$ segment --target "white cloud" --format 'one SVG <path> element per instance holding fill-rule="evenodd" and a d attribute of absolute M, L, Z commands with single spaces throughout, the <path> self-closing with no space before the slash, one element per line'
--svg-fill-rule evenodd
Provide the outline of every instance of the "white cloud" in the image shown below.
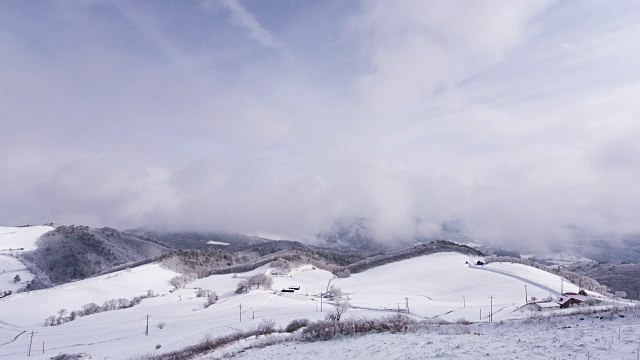
<path fill-rule="evenodd" d="M 249 31 L 250 37 L 265 47 L 278 48 L 283 45 L 266 29 L 258 22 L 254 14 L 250 12 L 237 0 L 223 0 L 224 5 L 231 11 L 234 23 L 244 28 Z"/>
<path fill-rule="evenodd" d="M 640 150 L 633 141 L 640 132 L 636 102 L 640 92 L 637 7 L 607 4 L 488 1 L 365 2 L 358 8 L 338 1 L 320 11 L 303 2 L 295 6 L 268 8 L 282 14 L 278 28 L 291 56 L 249 47 L 240 41 L 257 41 L 267 47 L 282 46 L 268 30 L 270 16 L 257 4 L 252 15 L 236 1 L 229 1 L 208 12 L 184 2 L 120 4 L 119 9 L 95 3 L 56 2 L 48 12 L 30 11 L 27 2 L 1 3 L 0 17 L 0 114 L 7 131 L 0 145 L 0 167 L 6 170 L 0 178 L 0 223 L 37 222 L 45 201 L 57 221 L 122 227 L 147 226 L 268 233 L 299 237 L 323 230 L 337 217 L 369 217 L 378 237 L 391 240 L 419 233 L 434 234 L 442 221 L 458 221 L 467 233 L 505 243 L 547 244 L 569 236 L 568 227 L 599 233 L 637 233 L 640 195 L 632 181 L 640 176 L 636 165 Z M 343 36 L 306 36 L 318 22 L 342 29 Z M 37 25 L 63 22 L 67 26 L 50 28 Z M 590 13 L 591 24 L 576 20 Z M 238 24 L 253 37 L 245 40 Z M 236 24 L 228 24 L 229 10 Z"/>

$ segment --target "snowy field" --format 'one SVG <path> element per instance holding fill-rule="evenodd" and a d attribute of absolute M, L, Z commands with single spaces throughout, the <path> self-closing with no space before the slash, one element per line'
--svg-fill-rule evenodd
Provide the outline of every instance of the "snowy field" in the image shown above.
<path fill-rule="evenodd" d="M 0 227 L 0 291 L 7 291 L 5 290 L 15 291 L 26 286 L 27 282 L 33 279 L 34 275 L 25 268 L 24 264 L 17 260 L 13 255 L 21 251 L 32 250 L 36 248 L 36 241 L 44 234 L 55 228 L 48 226 L 33 226 L 31 227 Z M 21 278 L 20 282 L 16 283 L 14 281 L 16 274 Z M 16 250 L 23 248 L 25 250 Z"/>
<path fill-rule="evenodd" d="M 501 359 L 586 359 L 637 360 L 640 356 L 640 330 L 639 317 L 627 314 L 622 318 L 618 315 L 601 319 L 599 315 L 590 316 L 584 315 L 543 319 L 512 320 L 490 323 L 481 323 L 469 325 L 434 325 L 429 329 L 407 334 L 371 334 L 354 338 L 339 338 L 324 342 L 305 343 L 288 342 L 259 349 L 250 349 L 239 353 L 233 358 L 250 360 L 257 359 L 289 359 L 310 360 L 335 358 L 371 360 L 406 359 L 478 359 L 482 358 Z M 214 355 L 201 357 L 201 359 L 215 359 Z M 223 355 L 225 351 L 219 351 L 218 356 Z"/>
<path fill-rule="evenodd" d="M 40 236 L 54 229 L 53 227 L 47 226 L 31 226 L 29 227 L 0 227 L 0 252 L 10 251 L 9 249 L 23 248 L 27 251 L 36 249 L 36 243 Z"/>
<path fill-rule="evenodd" d="M 475 263 L 478 259 L 456 253 L 438 253 L 414 258 L 374 268 L 345 279 L 336 279 L 331 273 L 306 265 L 293 270 L 289 276 L 274 276 L 274 290 L 253 290 L 248 294 L 235 295 L 237 283 L 255 274 L 271 272 L 268 265 L 243 274 L 215 275 L 189 283 L 186 288 L 173 291 L 168 281 L 177 274 L 157 264 L 152 264 L 67 284 L 56 288 L 13 295 L 0 301 L 0 359 L 26 359 L 32 330 L 34 332 L 31 359 L 46 359 L 61 353 L 90 353 L 97 359 L 127 359 L 137 355 L 159 353 L 179 349 L 199 342 L 206 336 L 214 337 L 256 328 L 262 320 L 273 319 L 279 327 L 285 327 L 292 319 L 307 318 L 313 321 L 323 318 L 333 307 L 314 295 L 326 291 L 331 284 L 343 289 L 354 307 L 347 312 L 348 317 L 379 317 L 395 313 L 399 307 L 404 312 L 408 302 L 410 316 L 418 320 L 434 318 L 452 321 L 462 318 L 477 322 L 486 322 L 493 307 L 494 321 L 527 318 L 530 314 L 516 309 L 525 303 L 525 284 L 527 296 L 545 297 L 560 289 L 560 278 L 537 269 L 518 264 L 496 263 L 485 267 L 469 266 L 466 261 Z M 85 316 L 59 326 L 44 326 L 45 319 L 64 309 L 69 312 L 81 309 L 82 305 L 93 302 L 100 305 L 108 299 L 130 298 L 144 294 L 150 289 L 158 296 L 146 299 L 134 307 Z M 205 298 L 196 298 L 196 287 L 217 291 L 220 298 L 218 303 L 204 309 Z M 294 293 L 281 294 L 279 290 L 292 286 L 301 287 Z M 426 347 L 434 350 L 445 345 L 445 340 L 435 342 Z M 401 335 L 407 337 L 410 344 L 418 340 L 421 335 Z M 578 289 L 565 281 L 565 291 Z M 150 335 L 145 335 L 148 314 Z M 384 342 L 380 340 L 370 346 L 382 346 Z M 309 344 L 305 349 L 323 346 Z M 355 339 L 348 342 L 360 342 L 365 340 Z M 479 342 L 474 349 L 480 349 Z"/>

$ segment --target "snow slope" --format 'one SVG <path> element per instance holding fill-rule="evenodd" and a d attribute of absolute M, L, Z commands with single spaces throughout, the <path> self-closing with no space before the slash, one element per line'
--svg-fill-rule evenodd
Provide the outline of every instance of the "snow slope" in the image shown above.
<path fill-rule="evenodd" d="M 29 227 L 0 227 L 0 251 L 8 251 L 11 249 L 23 248 L 27 251 L 36 249 L 36 242 L 42 235 L 54 229 L 53 227 L 47 226 L 31 226 Z"/>
<path fill-rule="evenodd" d="M 31 358 L 46 359 L 61 352 L 75 353 L 86 352 L 93 354 L 96 358 L 125 359 L 138 354 L 153 351 L 158 343 L 162 345 L 161 351 L 175 350 L 197 342 L 206 335 L 217 336 L 243 329 L 255 328 L 263 319 L 275 318 L 285 323 L 299 317 L 320 318 L 325 314 L 315 311 L 315 303 L 308 298 L 304 300 L 279 296 L 271 291 L 255 290 L 248 294 L 235 295 L 234 291 L 238 282 L 256 273 L 266 271 L 266 267 L 236 276 L 230 275 L 218 275 L 199 280 L 182 289 L 170 293 L 169 280 L 176 274 L 156 264 L 152 264 L 133 269 L 71 283 L 52 289 L 19 294 L 0 300 L 0 359 L 15 359 L 26 358 L 29 339 L 23 331 L 37 331 L 34 340 L 41 352 L 42 342 L 45 342 L 45 354 L 32 354 Z M 64 308 L 69 311 L 78 310 L 83 305 L 90 302 L 101 304 L 106 300 L 121 297 L 129 298 L 144 293 L 149 287 L 161 296 L 142 300 L 142 304 L 126 309 L 112 311 L 81 317 L 76 320 L 59 326 L 43 327 L 44 319 Z M 204 298 L 195 298 L 195 290 L 192 286 L 211 288 L 223 295 L 219 302 L 207 309 L 203 309 Z M 321 279 L 323 285 L 333 275 L 325 271 L 315 270 L 318 274 L 306 277 L 313 280 Z M 147 314 L 151 315 L 149 336 L 144 335 Z M 288 286 L 290 278 L 279 280 Z M 160 323 L 166 323 L 162 330 L 156 326 Z M 238 319 L 242 305 L 242 322 Z"/>
<path fill-rule="evenodd" d="M 60 353 L 90 352 L 96 358 L 125 359 L 142 354 L 175 350 L 198 342 L 205 336 L 215 337 L 236 331 L 254 328 L 264 319 L 273 319 L 280 327 L 297 318 L 320 319 L 333 307 L 314 295 L 326 291 L 330 284 L 342 288 L 354 306 L 345 316 L 364 317 L 385 316 L 405 306 L 407 298 L 411 316 L 418 319 L 436 317 L 447 320 L 465 318 L 474 321 L 486 321 L 493 305 L 494 321 L 530 316 L 515 309 L 525 301 L 525 283 L 529 296 L 545 297 L 558 280 L 537 269 L 511 264 L 496 264 L 490 268 L 503 272 L 497 273 L 468 266 L 465 262 L 476 260 L 457 253 L 440 253 L 422 256 L 374 268 L 344 279 L 335 279 L 333 274 L 307 265 L 296 269 L 288 276 L 274 276 L 274 289 L 279 290 L 293 285 L 300 286 L 300 291 L 285 294 L 264 290 L 254 290 L 246 294 L 236 295 L 234 291 L 238 282 L 255 274 L 269 272 L 268 265 L 242 274 L 215 275 L 190 283 L 187 288 L 169 292 L 169 280 L 175 273 L 153 264 L 64 285 L 57 288 L 21 294 L 0 301 L 0 359 L 25 359 L 29 338 L 24 332 L 35 331 L 34 342 L 40 350 L 45 342 L 45 353 L 32 355 L 32 359 L 46 359 Z M 45 318 L 56 314 L 62 307 L 71 312 L 92 301 L 100 304 L 108 299 L 140 295 L 150 288 L 161 296 L 144 300 L 135 307 L 86 316 L 59 326 L 43 327 Z M 204 299 L 195 297 L 195 287 L 215 290 L 220 296 L 218 303 L 203 309 Z M 149 336 L 144 334 L 149 314 Z"/>
<path fill-rule="evenodd" d="M 374 268 L 345 279 L 335 279 L 332 283 L 348 293 L 353 306 L 374 309 L 405 309 L 408 301 L 410 313 L 427 318 L 438 317 L 445 320 L 455 320 L 461 318 L 473 321 L 487 320 L 493 306 L 494 320 L 518 317 L 517 309 L 533 296 L 539 299 L 555 294 L 551 288 L 560 288 L 560 277 L 525 265 L 502 263 L 489 264 L 486 269 L 495 269 L 496 272 L 486 270 L 481 266 L 469 266 L 465 262 L 475 263 L 477 259 L 457 253 L 439 253 L 414 258 Z M 566 282 L 565 291 L 577 291 L 577 287 Z"/>
<path fill-rule="evenodd" d="M 359 360 L 418 359 L 436 358 L 441 359 L 478 359 L 482 358 L 501 359 L 599 359 L 603 360 L 638 359 L 640 348 L 640 326 L 637 317 L 630 317 L 622 318 L 617 315 L 612 319 L 602 319 L 598 316 L 576 316 L 561 318 L 519 321 L 515 320 L 495 323 L 482 323 L 470 325 L 443 325 L 415 333 L 403 334 L 371 334 L 360 337 L 336 339 L 325 342 L 303 343 L 289 342 L 260 349 L 251 349 L 240 353 L 233 358 L 250 360 L 259 359 L 306 359 L 310 360 L 339 358 Z M 201 359 L 214 359 L 204 355 Z"/>
<path fill-rule="evenodd" d="M 22 248 L 26 251 L 35 249 L 37 240 L 44 234 L 55 228 L 48 226 L 32 226 L 30 227 L 0 227 L 0 291 L 10 290 L 14 292 L 25 287 L 27 282 L 33 279 L 34 275 L 25 268 L 24 264 L 11 255 L 19 251 L 18 249 Z M 16 275 L 20 275 L 21 281 L 16 284 L 13 280 Z"/>
<path fill-rule="evenodd" d="M 0 291 L 10 290 L 14 292 L 26 286 L 27 282 L 33 279 L 34 275 L 30 271 L 25 268 L 24 264 L 12 256 L 6 255 L 0 255 Z M 14 276 L 19 275 L 21 280 L 17 283 L 14 282 Z"/>

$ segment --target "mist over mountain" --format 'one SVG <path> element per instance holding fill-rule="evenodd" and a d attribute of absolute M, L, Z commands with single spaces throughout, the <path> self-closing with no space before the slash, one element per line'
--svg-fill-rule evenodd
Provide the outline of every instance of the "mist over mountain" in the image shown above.
<path fill-rule="evenodd" d="M 640 38 L 640 6 L 635 1 L 558 3 L 546 1 L 512 2 L 331 2 L 330 6 L 285 1 L 275 4 L 234 0 L 219 2 L 114 2 L 68 1 L 47 3 L 45 12 L 31 0 L 0 3 L 0 101 L 4 126 L 11 134 L 0 143 L 1 192 L 0 223 L 8 225 L 51 222 L 123 229 L 161 228 L 171 232 L 278 234 L 276 238 L 302 240 L 330 231 L 336 219 L 366 217 L 368 231 L 350 237 L 364 246 L 370 238 L 382 247 L 415 238 L 442 239 L 442 223 L 463 223 L 466 235 L 500 247 L 547 249 L 573 240 L 573 228 L 621 237 L 639 233 L 640 193 L 635 181 L 640 175 L 639 121 L 640 75 L 636 70 L 640 57 L 635 39 Z M 328 234 L 327 241 L 338 245 L 342 240 Z"/>
<path fill-rule="evenodd" d="M 186 249 L 206 249 L 214 247 L 233 251 L 245 248 L 251 245 L 259 244 L 280 239 L 269 239 L 237 233 L 213 232 L 181 231 L 175 231 L 155 230 L 142 228 L 126 230 L 127 232 L 159 240 L 164 243 L 173 248 Z"/>
<path fill-rule="evenodd" d="M 381 242 L 376 242 L 372 235 L 371 230 L 367 227 L 369 222 L 366 218 L 354 218 L 352 219 L 340 219 L 334 222 L 330 229 L 317 235 L 318 244 L 330 247 L 341 249 L 376 250 L 388 249 L 388 245 Z"/>

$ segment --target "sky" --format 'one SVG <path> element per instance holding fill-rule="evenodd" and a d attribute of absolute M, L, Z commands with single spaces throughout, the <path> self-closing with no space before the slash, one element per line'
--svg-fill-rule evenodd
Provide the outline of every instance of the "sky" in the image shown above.
<path fill-rule="evenodd" d="M 225 231 L 303 239 L 328 229 L 336 219 L 367 218 L 377 240 L 389 241 L 417 236 L 438 237 L 443 223 L 454 224 L 463 232 L 492 243 L 539 246 L 560 243 L 583 235 L 621 236 L 640 232 L 640 2 L 621 1 L 314 1 L 277 0 L 137 1 L 54 0 L 46 2 L 2 0 L 0 12 L 0 225 L 40 224 L 46 222 L 127 228 L 142 227 L 174 230 Z"/>

